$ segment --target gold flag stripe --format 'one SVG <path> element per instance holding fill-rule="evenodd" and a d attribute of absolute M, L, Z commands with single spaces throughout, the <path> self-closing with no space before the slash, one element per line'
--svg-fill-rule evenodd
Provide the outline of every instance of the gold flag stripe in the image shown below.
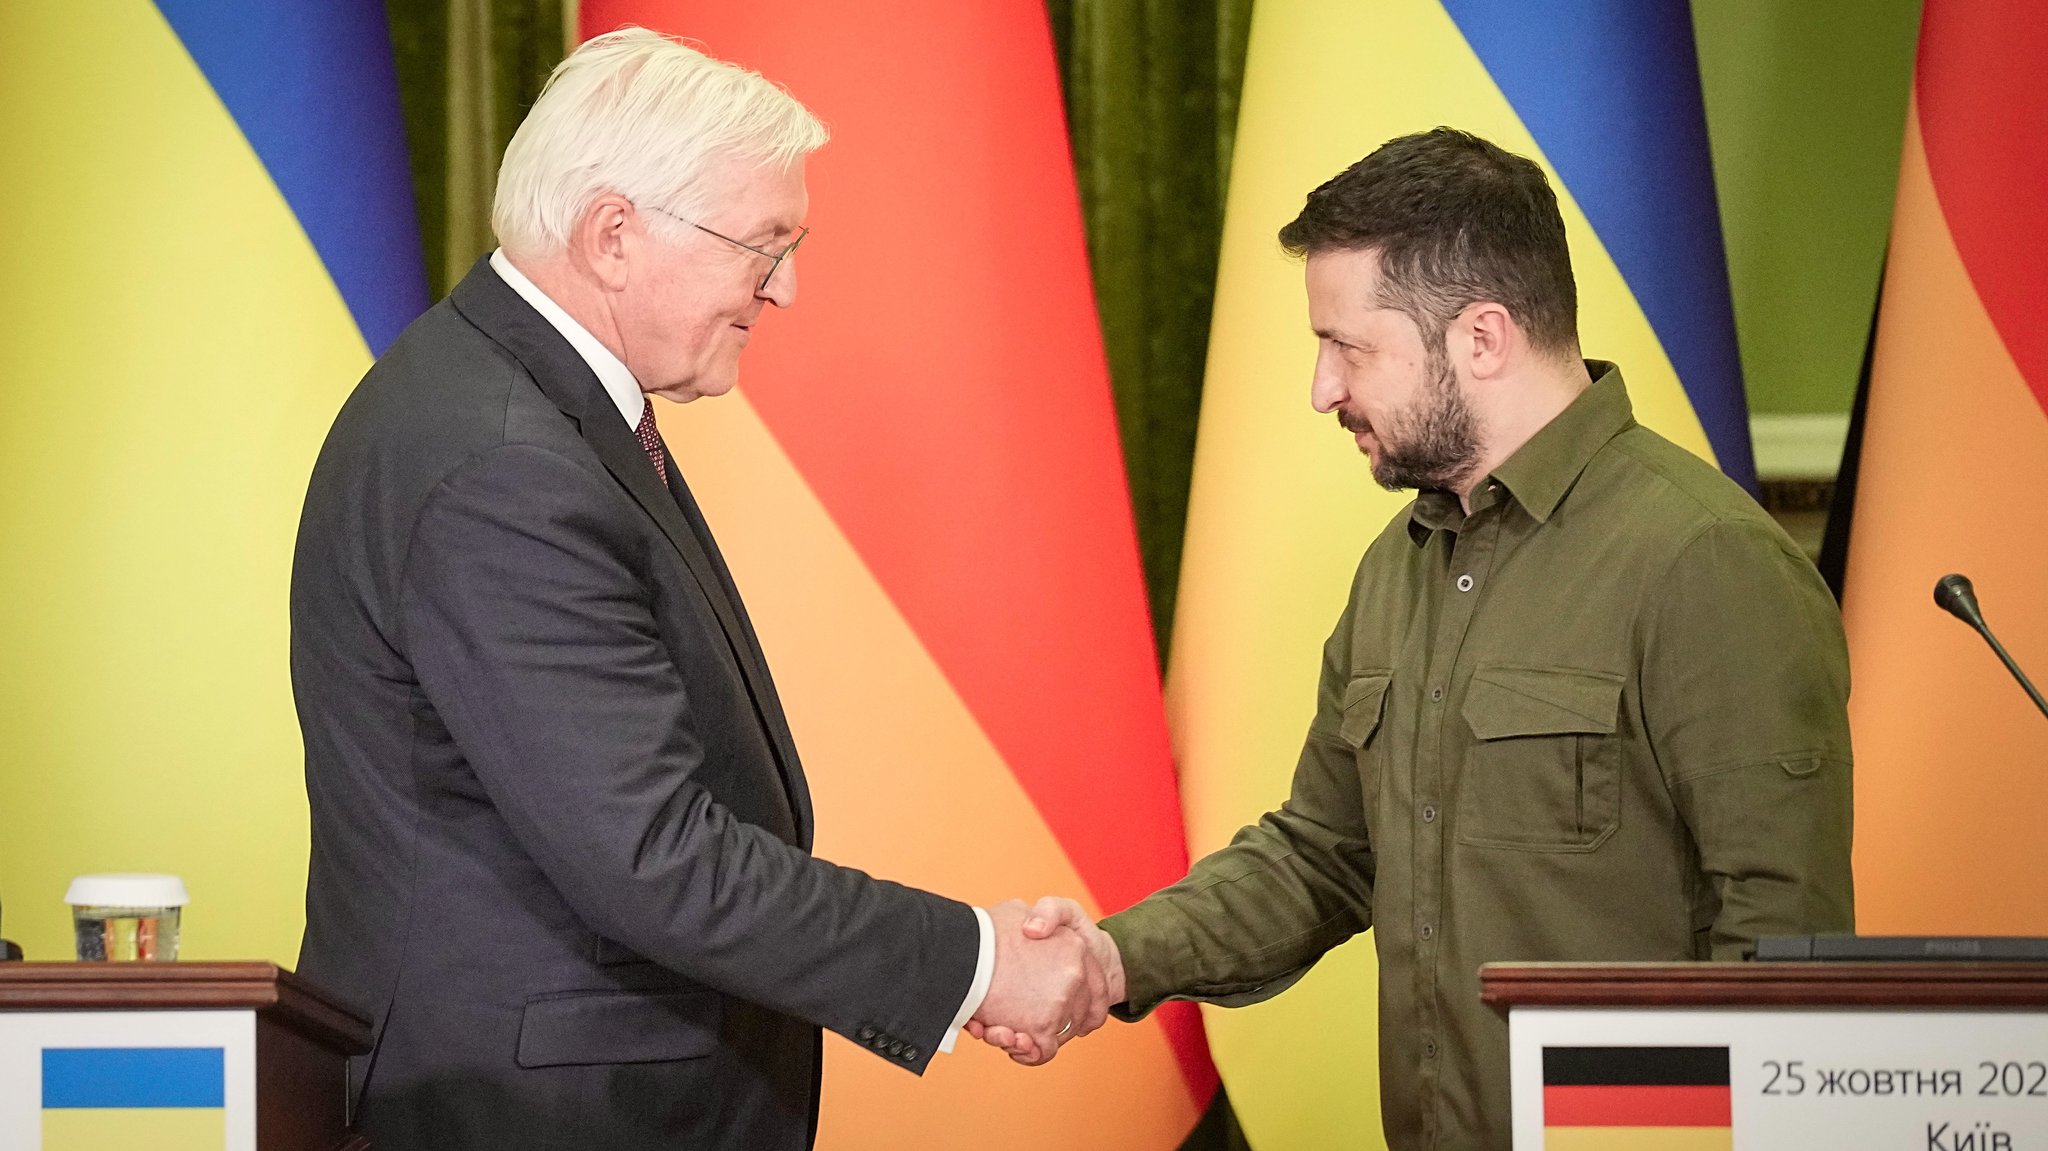
<path fill-rule="evenodd" d="M 1733 1151 L 1733 1133 L 1730 1127 L 1617 1127 L 1552 1127 L 1544 1129 L 1544 1151 Z"/>

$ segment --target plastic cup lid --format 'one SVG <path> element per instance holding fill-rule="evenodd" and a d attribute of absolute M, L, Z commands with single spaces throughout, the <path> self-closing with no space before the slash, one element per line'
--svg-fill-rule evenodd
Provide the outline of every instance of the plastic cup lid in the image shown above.
<path fill-rule="evenodd" d="M 65 896 L 66 903 L 76 906 L 122 907 L 126 908 L 183 907 L 190 901 L 186 888 L 179 876 L 154 874 L 104 874 L 80 876 L 74 879 Z"/>

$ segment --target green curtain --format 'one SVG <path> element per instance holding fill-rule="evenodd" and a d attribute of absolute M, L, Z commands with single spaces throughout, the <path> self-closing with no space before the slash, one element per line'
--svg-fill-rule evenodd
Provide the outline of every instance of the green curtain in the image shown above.
<path fill-rule="evenodd" d="M 437 299 L 461 279 L 475 259 L 495 247 L 489 224 L 489 207 L 499 161 L 510 137 L 566 47 L 565 28 L 573 27 L 563 0 L 432 0 L 426 3 L 387 0 L 386 7 L 393 41 L 431 294 Z"/>
<path fill-rule="evenodd" d="M 1112 377 L 1131 495 L 1162 665 L 1170 633 L 1232 145 L 1252 0 L 1047 0 L 1062 73 L 1077 178 L 1086 219 L 1096 299 Z"/>

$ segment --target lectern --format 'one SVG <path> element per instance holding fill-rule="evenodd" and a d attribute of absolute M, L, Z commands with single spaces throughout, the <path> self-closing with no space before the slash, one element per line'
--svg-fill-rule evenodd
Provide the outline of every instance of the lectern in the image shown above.
<path fill-rule="evenodd" d="M 290 973 L 268 963 L 8 963 L 0 966 L 0 1148 L 45 1151 L 138 1147 L 194 1151 L 369 1151 L 369 1143 L 346 1130 L 346 1058 L 369 1050 L 369 1025 Z"/>
<path fill-rule="evenodd" d="M 1481 969 L 1482 999 L 1508 1018 L 1515 1151 L 1581 1148 L 1732 1148 L 1761 1151 L 1896 1147 L 1945 1151 L 2005 1151 L 2048 1146 L 2048 965 L 2033 963 L 1859 963 L 1491 964 Z"/>

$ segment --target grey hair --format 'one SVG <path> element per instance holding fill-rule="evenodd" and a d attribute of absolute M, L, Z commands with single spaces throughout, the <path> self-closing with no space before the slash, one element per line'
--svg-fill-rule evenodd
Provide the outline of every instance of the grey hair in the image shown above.
<path fill-rule="evenodd" d="M 491 216 L 498 243 L 514 254 L 551 255 L 565 247 L 578 220 L 599 195 L 612 191 L 639 205 L 694 219 L 705 210 L 705 177 L 714 164 L 727 158 L 786 168 L 827 141 L 827 129 L 788 92 L 753 71 L 711 57 L 680 41 L 630 25 L 587 41 L 559 64 L 509 143 L 499 173 Z M 669 239 L 686 227 L 661 213 L 648 213 L 647 227 Z"/>

